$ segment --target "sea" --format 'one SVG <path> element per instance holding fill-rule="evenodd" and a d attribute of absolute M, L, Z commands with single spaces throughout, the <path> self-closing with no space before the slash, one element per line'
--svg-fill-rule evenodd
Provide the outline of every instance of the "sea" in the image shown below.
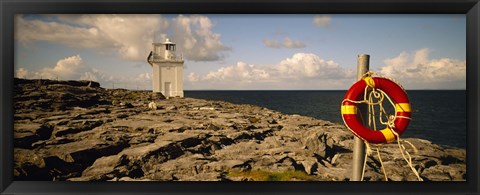
<path fill-rule="evenodd" d="M 406 138 L 419 138 L 427 140 L 439 145 L 466 149 L 467 124 L 466 119 L 467 108 L 466 101 L 466 90 L 407 90 L 412 109 L 412 119 L 407 128 L 401 137 Z M 267 90 L 260 91 L 240 90 L 216 90 L 202 91 L 192 90 L 183 92 L 186 97 L 210 100 L 217 100 L 229 102 L 237 104 L 251 104 L 288 114 L 295 114 L 312 117 L 337 123 L 344 124 L 340 112 L 340 106 L 346 92 L 345 90 Z"/>

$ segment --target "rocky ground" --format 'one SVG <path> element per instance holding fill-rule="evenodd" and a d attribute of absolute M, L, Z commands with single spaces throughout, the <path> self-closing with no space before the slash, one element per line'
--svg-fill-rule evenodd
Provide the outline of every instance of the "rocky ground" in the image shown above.
<path fill-rule="evenodd" d="M 349 180 L 351 171 L 353 136 L 343 125 L 297 115 L 289 115 L 251 105 L 238 105 L 225 102 L 185 98 L 166 99 L 160 95 L 153 96 L 152 92 L 102 89 L 97 82 L 78 81 L 26 80 L 15 79 L 14 172 L 15 180 L 119 181 L 147 181 L 151 180 L 172 181 L 233 181 L 256 180 L 301 180 L 342 181 Z M 413 164 L 425 181 L 464 181 L 466 176 L 466 150 L 442 147 L 426 140 L 407 138 L 416 147 L 417 151 L 405 143 L 406 148 L 413 158 Z M 418 180 L 401 155 L 398 144 L 381 145 L 380 152 L 389 180 L 398 181 L 413 181 Z M 384 177 L 378 157 L 374 153 L 368 158 L 365 170 L 365 181 L 383 181 Z M 157 110 L 147 108 L 151 100 L 157 104 Z"/>

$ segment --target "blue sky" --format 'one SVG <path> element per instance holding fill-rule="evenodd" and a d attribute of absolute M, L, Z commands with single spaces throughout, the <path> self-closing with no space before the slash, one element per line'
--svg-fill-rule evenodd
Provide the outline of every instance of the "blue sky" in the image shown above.
<path fill-rule="evenodd" d="M 407 89 L 465 89 L 466 51 L 466 21 L 464 15 L 295 15 L 290 15 L 18 15 L 16 19 L 15 47 L 15 68 L 17 77 L 28 78 L 88 79 L 100 82 L 103 87 L 111 87 L 116 83 L 117 87 L 151 89 L 151 68 L 145 59 L 151 49 L 151 41 L 161 41 L 167 37 L 177 43 L 177 50 L 186 57 L 184 74 L 185 90 L 198 89 L 286 89 L 347 89 L 355 80 L 356 56 L 363 53 L 371 55 L 370 69 L 379 74 L 396 79 Z"/>

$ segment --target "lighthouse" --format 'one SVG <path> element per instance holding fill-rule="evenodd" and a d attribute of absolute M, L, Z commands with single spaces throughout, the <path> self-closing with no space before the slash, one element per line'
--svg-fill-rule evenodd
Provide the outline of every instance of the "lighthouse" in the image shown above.
<path fill-rule="evenodd" d="M 153 73 L 152 74 L 152 89 L 154 93 L 160 92 L 166 97 L 184 97 L 183 86 L 183 69 L 184 61 L 182 56 L 176 56 L 176 44 L 172 42 L 167 38 L 164 42 L 158 43 L 152 43 L 153 49 L 147 58 L 148 63 L 152 66 Z"/>

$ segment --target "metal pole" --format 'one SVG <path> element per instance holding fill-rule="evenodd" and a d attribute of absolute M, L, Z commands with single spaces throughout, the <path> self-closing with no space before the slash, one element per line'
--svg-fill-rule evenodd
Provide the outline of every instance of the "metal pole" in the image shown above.
<path fill-rule="evenodd" d="M 363 141 L 359 138 L 355 136 L 354 139 L 353 154 L 352 173 L 352 177 L 349 181 L 361 181 L 362 177 L 363 166 L 365 158 L 365 145 Z M 364 74 L 369 71 L 369 60 L 370 56 L 366 54 L 359 54 L 357 57 L 357 80 L 361 80 Z M 366 105 L 359 105 L 358 108 L 360 112 L 359 113 L 364 120 L 364 124 L 365 126 L 365 121 L 368 117 L 367 109 Z"/>

